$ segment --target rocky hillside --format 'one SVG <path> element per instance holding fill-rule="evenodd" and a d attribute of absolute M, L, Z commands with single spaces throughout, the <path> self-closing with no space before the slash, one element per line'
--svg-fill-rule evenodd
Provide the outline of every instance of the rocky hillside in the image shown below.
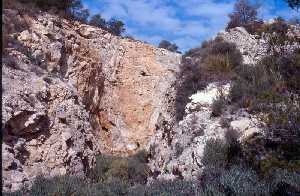
<path fill-rule="evenodd" d="M 125 155 L 132 153 L 142 148 L 154 133 L 157 120 L 161 116 L 169 118 L 173 111 L 171 106 L 175 95 L 174 84 L 179 67 L 181 55 L 174 53 L 137 41 L 114 36 L 103 30 L 76 22 L 66 20 L 50 14 L 12 7 L 3 10 L 3 24 L 6 42 L 3 49 L 2 82 L 3 89 L 2 100 L 2 129 L 4 134 L 2 147 L 3 167 L 3 180 L 4 190 L 15 190 L 32 180 L 36 176 L 42 174 L 48 176 L 71 174 L 84 175 L 87 169 L 94 164 L 96 154 L 103 153 L 109 153 Z"/>
<path fill-rule="evenodd" d="M 216 195 L 233 187 L 232 194 L 245 195 L 260 186 L 261 195 L 267 195 L 275 189 L 272 183 L 268 189 L 264 189 L 267 185 L 258 180 L 262 176 L 256 175 L 253 168 L 244 165 L 248 151 L 253 161 L 262 161 L 264 172 L 276 165 L 283 166 L 291 170 L 299 168 L 299 162 L 293 163 L 294 159 L 287 159 L 273 148 L 275 144 L 280 150 L 288 148 L 288 153 L 296 153 L 286 146 L 286 141 L 266 139 L 266 129 L 288 124 L 287 128 L 294 129 L 300 124 L 295 123 L 300 112 L 299 89 L 299 53 L 296 49 L 300 47 L 300 26 L 292 26 L 285 35 L 299 41 L 273 48 L 273 53 L 280 49 L 287 51 L 285 58 L 271 56 L 269 45 L 270 34 L 251 35 L 244 28 L 238 27 L 225 32 L 220 32 L 215 39 L 207 42 L 183 55 L 152 46 L 136 40 L 115 36 L 104 30 L 27 7 L 21 4 L 13 4 L 3 10 L 3 28 L 4 38 L 2 58 L 2 125 L 3 134 L 2 153 L 3 189 L 8 192 L 19 190 L 24 185 L 29 187 L 37 176 L 42 175 L 47 177 L 73 175 L 79 176 L 84 193 L 88 190 L 97 192 L 107 187 L 118 190 L 124 186 L 108 180 L 125 177 L 128 188 L 125 192 L 132 188 L 139 194 L 143 189 L 145 194 L 151 187 L 156 195 L 164 188 L 177 193 L 177 189 L 185 189 L 187 195 L 197 195 L 198 188 L 205 192 L 209 183 L 207 195 Z M 271 126 L 260 115 L 266 111 L 269 116 L 278 113 L 277 105 L 286 115 L 289 110 L 294 116 L 272 121 L 280 122 Z M 268 70 L 260 61 L 267 57 L 271 58 L 274 62 L 269 59 L 263 63 L 273 63 L 278 60 L 277 73 Z M 299 174 L 291 175 L 294 179 L 286 178 L 284 182 L 293 182 L 298 191 Z M 100 167 L 94 167 L 97 155 L 100 155 Z M 270 144 L 271 151 L 258 142 Z M 78 191 L 77 182 L 70 186 Z M 93 176 L 89 174 L 91 168 L 97 173 Z M 290 69 L 281 69 L 282 62 Z M 119 156 L 105 159 L 105 155 Z M 145 149 L 146 153 L 134 154 Z M 275 105 L 267 105 L 276 99 Z M 232 144 L 225 144 L 225 140 L 230 140 Z M 276 170 L 273 174 L 284 175 Z M 300 142 L 289 140 L 294 145 Z M 223 190 L 216 189 L 222 184 Z M 261 104 L 266 107 L 256 109 Z M 235 186 L 237 182 L 244 186 Z M 169 188 L 175 183 L 175 189 Z M 249 144 L 252 148 L 245 148 Z"/>
<path fill-rule="evenodd" d="M 189 96 L 189 102 L 186 104 L 183 119 L 176 123 L 162 121 L 157 132 L 151 139 L 147 148 L 151 157 L 149 165 L 154 174 L 151 178 L 150 182 L 157 180 L 176 180 L 180 179 L 189 180 L 199 180 L 199 173 L 201 175 L 206 168 L 204 157 L 209 149 L 205 149 L 209 140 L 226 141 L 230 137 L 234 137 L 239 143 L 244 144 L 254 135 L 264 135 L 268 129 L 262 117 L 253 112 L 246 107 L 236 108 L 235 103 L 225 101 L 230 99 L 228 96 L 233 87 L 233 80 L 224 73 L 223 77 L 215 73 L 210 72 L 216 78 L 204 81 L 206 88 L 198 88 L 196 93 Z M 219 39 L 224 40 L 229 43 L 233 43 L 240 52 L 242 59 L 242 63 L 248 67 L 254 66 L 270 54 L 268 48 L 267 35 L 261 37 L 249 34 L 243 27 L 237 27 L 225 32 L 221 32 L 216 36 L 215 40 Z M 187 62 L 202 66 L 207 61 L 201 61 L 205 53 L 201 48 L 191 49 L 184 58 L 188 60 Z M 282 46 L 288 55 L 300 47 L 300 41 Z M 298 39 L 300 38 L 300 30 L 299 26 L 292 26 L 289 30 L 288 36 Z M 221 96 L 224 101 L 224 105 L 215 103 Z M 255 156 L 262 156 L 257 158 L 263 160 L 267 158 L 258 154 Z M 258 144 L 254 144 L 256 149 L 263 148 Z M 219 111 L 222 114 L 214 115 L 215 110 Z M 203 73 L 198 73 L 197 77 L 201 78 Z M 266 78 L 255 78 L 258 80 L 266 80 Z M 300 76 L 296 71 L 296 78 Z M 218 157 L 218 155 L 213 154 L 209 155 Z M 282 139 L 276 138 L 278 142 Z M 284 96 L 289 96 L 288 92 Z M 204 174 L 208 176 L 214 174 Z M 246 73 L 251 74 L 255 75 L 255 73 Z M 248 86 L 244 88 L 252 88 Z M 299 119 L 297 122 L 299 127 Z M 249 78 L 249 75 L 244 76 Z M 298 174 L 298 180 L 300 179 Z"/>

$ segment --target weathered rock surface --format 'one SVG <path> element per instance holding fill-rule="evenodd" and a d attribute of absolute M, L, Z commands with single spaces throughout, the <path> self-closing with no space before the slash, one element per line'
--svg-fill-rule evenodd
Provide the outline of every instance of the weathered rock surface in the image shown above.
<path fill-rule="evenodd" d="M 243 64 L 253 65 L 259 61 L 263 56 L 270 54 L 270 52 L 268 49 L 268 41 L 270 34 L 264 33 L 261 36 L 249 34 L 243 27 L 236 27 L 228 31 L 220 32 L 217 36 L 222 38 L 228 42 L 234 43 L 240 51 L 243 57 Z M 292 39 L 291 43 L 287 43 L 283 46 L 283 50 L 284 50 L 288 53 L 293 51 L 298 48 L 300 48 L 300 25 L 289 25 L 287 36 L 294 39 Z"/>
<path fill-rule="evenodd" d="M 224 39 L 225 41 L 230 42 L 236 44 L 237 48 L 239 49 L 243 57 L 243 63 L 248 64 L 254 64 L 259 60 L 265 55 L 267 54 L 267 44 L 266 40 L 262 39 L 258 39 L 257 36 L 249 34 L 243 27 L 237 27 L 232 29 L 231 29 L 227 32 L 228 31 L 221 32 L 216 36 L 218 36 Z"/>
<path fill-rule="evenodd" d="M 247 111 L 240 109 L 236 110 L 232 110 L 232 106 L 227 106 L 221 117 L 214 117 L 212 114 L 212 104 L 215 98 L 218 96 L 219 88 L 223 89 L 224 95 L 228 94 L 230 87 L 230 83 L 225 84 L 219 83 L 209 83 L 205 90 L 200 91 L 190 97 L 191 102 L 187 104 L 185 110 L 186 115 L 180 122 L 176 123 L 167 120 L 163 118 L 158 122 L 156 134 L 152 137 L 147 147 L 151 156 L 149 164 L 152 171 L 155 175 L 150 180 L 160 179 L 171 180 L 176 178 L 189 180 L 196 178 L 203 169 L 202 159 L 206 143 L 209 139 L 214 138 L 224 139 L 227 130 L 235 130 L 238 135 L 238 140 L 242 141 L 256 132 L 262 132 L 264 124 L 258 120 L 257 116 L 250 115 Z M 244 64 L 253 65 L 259 61 L 263 57 L 268 54 L 268 49 L 266 40 L 269 35 L 262 36 L 262 38 L 249 34 L 243 27 L 237 27 L 226 32 L 222 32 L 217 35 L 227 41 L 235 44 L 242 54 Z M 288 31 L 288 35 L 296 40 L 299 39 L 299 26 L 291 26 Z M 283 49 L 291 52 L 300 47 L 299 42 L 295 41 L 283 46 Z M 191 61 L 197 60 L 201 58 L 201 54 L 197 55 Z"/>
<path fill-rule="evenodd" d="M 3 24 L 5 31 L 5 42 L 2 61 L 3 61 L 2 83 L 3 89 L 2 100 L 2 129 L 4 134 L 2 147 L 3 167 L 3 182 L 5 191 L 11 191 L 19 189 L 23 184 L 30 184 L 36 175 L 42 174 L 48 176 L 68 174 L 84 175 L 86 170 L 94 164 L 95 155 L 100 153 L 132 153 L 143 147 L 154 133 L 156 123 L 159 117 L 171 118 L 174 95 L 174 83 L 182 55 L 169 52 L 144 43 L 114 36 L 100 29 L 76 22 L 72 22 L 47 13 L 38 12 L 32 13 L 22 10 L 12 8 L 3 10 Z"/>
<path fill-rule="evenodd" d="M 227 95 L 230 87 L 229 83 L 225 84 L 211 83 L 202 91 L 200 91 L 190 97 L 191 101 L 186 107 L 186 115 L 183 120 L 171 127 L 169 126 L 167 122 L 160 124 L 162 125 L 158 130 L 149 143 L 148 150 L 150 151 L 151 157 L 149 165 L 151 169 L 156 175 L 149 181 L 154 180 L 154 178 L 167 180 L 178 179 L 186 179 L 188 180 L 195 179 L 203 169 L 202 159 L 206 143 L 209 139 L 216 138 L 224 139 L 226 131 L 229 129 L 233 129 L 238 133 L 239 137 L 238 139 L 242 140 L 255 132 L 261 132 L 261 124 L 256 117 L 249 114 L 243 110 L 239 110 L 232 113 L 230 107 L 223 113 L 221 117 L 213 117 L 211 108 L 213 101 L 218 95 L 218 89 L 223 89 L 224 95 Z M 227 125 L 224 125 L 224 118 L 227 122 Z"/>

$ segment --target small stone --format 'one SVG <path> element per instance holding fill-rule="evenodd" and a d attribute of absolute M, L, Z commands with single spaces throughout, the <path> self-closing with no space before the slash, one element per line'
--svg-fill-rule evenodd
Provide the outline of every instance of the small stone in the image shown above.
<path fill-rule="evenodd" d="M 138 147 L 138 145 L 134 143 L 133 144 L 129 144 L 125 147 L 127 147 L 127 150 L 132 151 L 136 150 Z"/>
<path fill-rule="evenodd" d="M 22 41 L 25 41 L 30 39 L 31 37 L 31 36 L 28 30 L 24 30 L 26 31 L 22 31 L 19 36 L 18 39 Z"/>

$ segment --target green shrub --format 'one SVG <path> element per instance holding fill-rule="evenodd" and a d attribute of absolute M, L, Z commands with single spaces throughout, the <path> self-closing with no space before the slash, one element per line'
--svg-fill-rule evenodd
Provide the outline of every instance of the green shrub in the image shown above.
<path fill-rule="evenodd" d="M 220 122 L 221 127 L 224 128 L 228 129 L 230 126 L 230 122 L 232 121 L 228 118 L 221 117 Z"/>
<path fill-rule="evenodd" d="M 182 59 L 182 63 L 180 67 L 180 72 L 177 77 L 178 81 L 176 84 L 176 90 L 175 107 L 176 111 L 175 116 L 176 114 L 176 120 L 178 121 L 182 120 L 183 117 L 185 113 L 185 108 L 187 103 L 190 101 L 189 98 L 192 94 L 197 92 L 197 90 L 203 89 L 207 86 L 207 81 L 204 76 L 202 70 L 193 59 L 187 56 L 183 56 Z"/>
<path fill-rule="evenodd" d="M 236 77 L 233 82 L 230 91 L 229 96 L 232 102 L 237 104 L 241 107 L 248 108 L 251 110 L 264 110 L 268 105 L 270 103 L 281 101 L 282 96 L 276 91 L 275 86 L 279 86 L 284 82 L 282 82 L 278 73 L 274 72 L 266 66 L 264 65 L 250 66 L 244 65 L 236 68 Z"/>
<path fill-rule="evenodd" d="M 220 182 L 221 186 L 225 189 L 227 193 L 235 195 L 245 195 L 243 196 L 252 195 L 266 195 L 268 192 L 268 185 L 261 181 L 257 175 L 256 172 L 250 169 L 243 167 L 237 165 L 230 168 L 230 169 L 226 170 L 221 174 L 220 178 Z"/>
<path fill-rule="evenodd" d="M 300 74 L 299 55 L 299 50 L 296 50 L 295 52 L 286 56 L 268 56 L 262 59 L 258 65 L 254 66 L 242 66 L 236 69 L 236 77 L 230 90 L 230 97 L 232 102 L 237 103 L 239 106 L 247 108 L 252 112 L 256 112 L 263 113 L 264 115 L 263 119 L 267 126 L 264 132 L 270 137 L 280 139 L 283 143 L 295 139 L 299 138 L 300 122 L 299 116 L 300 110 L 299 86 L 300 84 L 298 79 Z"/>
<path fill-rule="evenodd" d="M 244 25 L 243 26 L 246 30 L 249 33 L 253 35 L 261 35 L 262 33 L 261 31 L 264 27 L 264 22 L 261 20 L 257 20 L 259 21 L 254 21 Z"/>
<path fill-rule="evenodd" d="M 208 70 L 210 71 L 214 71 L 229 72 L 233 68 L 231 64 L 230 63 L 228 55 L 222 55 L 218 54 L 220 55 L 211 55 L 206 58 L 205 57 L 204 63 Z"/>
<path fill-rule="evenodd" d="M 219 98 L 214 100 L 211 109 L 212 107 L 212 116 L 217 117 L 222 115 L 220 114 L 222 114 L 226 104 L 226 101 L 223 99 Z"/>
<path fill-rule="evenodd" d="M 201 192 L 205 195 L 212 195 L 210 196 L 219 195 L 245 195 L 243 196 L 252 195 L 267 195 L 270 191 L 270 185 L 263 180 L 265 179 L 260 179 L 256 172 L 250 168 L 245 167 L 238 164 L 236 165 L 232 165 L 227 168 L 211 167 L 206 167 L 202 173 L 199 178 L 201 181 Z"/>
<path fill-rule="evenodd" d="M 196 92 L 205 88 L 208 83 L 216 81 L 226 81 L 232 77 L 232 71 L 235 67 L 240 65 L 242 62 L 242 56 L 241 54 L 234 44 L 226 42 L 218 37 L 216 39 L 204 42 L 201 47 L 192 49 L 188 51 L 184 54 L 182 58 L 182 62 L 180 68 L 180 72 L 178 75 L 178 80 L 176 88 L 176 98 L 175 102 L 176 112 L 176 117 L 177 121 L 181 120 L 185 113 L 185 107 L 189 100 L 189 96 Z"/>
<path fill-rule="evenodd" d="M 176 52 L 178 51 L 178 47 L 175 43 L 173 44 L 170 42 L 166 40 L 161 40 L 158 46 L 159 48 L 163 48 L 168 50 L 172 52 Z"/>
<path fill-rule="evenodd" d="M 112 19 L 110 19 L 107 23 L 107 30 L 111 33 L 115 35 L 119 36 L 123 33 L 125 32 L 125 25 L 122 21 L 114 19 L 113 17 Z"/>
<path fill-rule="evenodd" d="M 218 95 L 216 99 L 214 99 L 211 107 L 212 111 L 212 116 L 217 117 L 217 116 L 221 116 L 221 115 L 223 112 L 226 106 L 227 102 L 227 100 L 224 94 L 224 93 L 223 89 L 219 89 L 218 91 Z"/>
<path fill-rule="evenodd" d="M 259 175 L 256 171 L 248 167 L 238 164 L 234 164 L 226 168 L 214 167 L 207 166 L 199 177 L 200 182 L 200 195 L 246 195 L 244 196 L 253 195 L 294 195 L 299 193 L 300 189 L 299 182 L 300 178 L 300 174 L 296 172 L 291 172 L 287 170 L 279 169 L 273 170 L 270 176 L 263 176 Z"/>
<path fill-rule="evenodd" d="M 133 196 L 161 196 L 188 196 L 197 195 L 197 187 L 195 183 L 190 181 L 176 180 L 172 181 L 155 181 L 148 186 L 139 186 L 135 187 L 130 190 L 128 195 Z"/>
<path fill-rule="evenodd" d="M 90 25 L 104 29 L 108 28 L 107 27 L 107 23 L 105 19 L 103 18 L 102 17 L 100 14 L 95 14 L 97 15 L 92 16 L 89 22 Z"/>
<path fill-rule="evenodd" d="M 86 23 L 88 19 L 89 15 L 89 11 L 83 7 L 81 0 L 59 0 L 61 1 L 53 0 L 17 0 L 23 3 L 28 3 L 38 7 L 39 8 L 46 11 L 53 9 L 59 12 L 62 16 L 76 20 Z"/>
<path fill-rule="evenodd" d="M 55 195 L 59 196 L 70 195 L 76 193 L 79 188 L 85 185 L 84 180 L 81 178 L 69 176 L 57 176 L 59 177 L 54 177 L 49 179 L 42 177 L 37 177 L 35 181 L 33 186 L 32 186 L 30 191 L 30 195 L 34 196 L 51 195 Z"/>
<path fill-rule="evenodd" d="M 226 42 L 220 38 L 218 36 L 216 39 L 211 41 L 205 42 L 202 46 L 203 51 L 201 56 L 203 59 L 201 64 L 199 65 L 211 71 L 216 72 L 231 72 L 234 67 L 239 66 L 242 62 L 242 57 L 239 51 L 236 47 L 235 44 Z"/>
<path fill-rule="evenodd" d="M 144 150 L 134 155 L 129 157 L 115 157 L 111 156 L 101 155 L 96 158 L 96 166 L 89 171 L 89 175 L 90 179 L 94 182 L 100 182 L 104 183 L 113 181 L 120 180 L 125 183 L 133 184 L 140 183 L 146 183 L 146 179 L 151 173 L 149 168 L 146 163 L 147 163 L 147 157 L 146 159 L 147 154 Z"/>
<path fill-rule="evenodd" d="M 270 136 L 274 138 L 278 137 L 282 139 L 282 141 L 289 142 L 287 141 L 292 141 L 296 139 L 299 139 L 300 135 L 300 98 L 294 98 L 297 100 L 289 101 L 284 102 L 285 106 L 275 105 L 268 111 L 266 120 L 265 121 L 268 127 L 268 132 L 267 132 Z"/>
<path fill-rule="evenodd" d="M 212 139 L 208 140 L 204 149 L 204 152 L 202 160 L 203 165 L 206 166 L 225 167 L 227 163 L 228 144 L 224 141 L 220 139 Z"/>
<path fill-rule="evenodd" d="M 268 46 L 268 52 L 276 56 L 284 56 L 287 51 L 286 50 L 286 46 L 293 43 L 293 42 L 297 41 L 297 38 L 288 36 L 288 32 L 289 26 L 287 22 L 282 18 L 278 16 L 273 23 L 265 25 L 263 29 L 263 32 L 267 34 L 265 34 L 265 39 L 267 40 Z"/>
<path fill-rule="evenodd" d="M 147 152 L 143 150 L 135 154 L 128 159 L 128 168 L 129 182 L 133 184 L 142 183 L 140 184 L 145 184 L 147 181 L 147 177 L 151 175 L 151 171 L 147 164 L 148 160 L 147 159 Z"/>
<path fill-rule="evenodd" d="M 285 83 L 289 91 L 292 91 L 298 94 L 300 94 L 300 76 L 299 78 L 300 72 L 300 49 L 296 49 L 293 53 L 283 57 L 279 58 L 278 58 L 277 62 L 278 60 L 277 66 L 280 73 L 284 79 L 285 81 Z"/>
<path fill-rule="evenodd" d="M 236 27 L 246 27 L 244 28 L 250 27 L 250 24 L 253 24 L 258 21 L 257 15 L 257 11 L 259 7 L 252 4 L 251 3 L 250 1 L 246 0 L 239 0 L 235 3 L 233 12 L 229 14 L 230 21 L 229 22 L 227 25 L 226 30 Z"/>
<path fill-rule="evenodd" d="M 5 195 L 9 195 L 11 196 L 16 195 L 16 196 L 20 195 L 41 196 L 53 196 L 53 195 L 57 196 L 74 195 L 78 194 L 78 191 L 85 186 L 86 181 L 82 178 L 71 176 L 58 176 L 51 178 L 47 178 L 40 176 L 38 176 L 35 180 L 30 190 L 25 190 L 27 189 L 23 188 L 19 191 L 14 193 L 5 193 Z"/>
<path fill-rule="evenodd" d="M 83 187 L 73 196 L 97 196 L 101 195 L 106 196 L 116 196 L 127 195 L 129 189 L 129 185 L 119 180 L 115 180 L 108 183 L 102 183 L 88 184 L 84 187 Z"/>

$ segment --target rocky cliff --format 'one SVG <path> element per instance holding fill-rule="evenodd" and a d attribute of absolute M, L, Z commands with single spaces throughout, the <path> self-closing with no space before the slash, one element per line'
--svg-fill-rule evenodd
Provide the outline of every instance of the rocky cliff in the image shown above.
<path fill-rule="evenodd" d="M 205 144 L 211 138 L 224 138 L 226 130 L 231 129 L 237 131 L 239 141 L 256 132 L 260 132 L 263 125 L 256 117 L 243 109 L 233 111 L 229 105 L 221 116 L 212 116 L 212 105 L 221 87 L 227 95 L 232 81 L 211 82 L 203 89 L 189 97 L 190 101 L 185 107 L 185 117 L 179 122 L 175 122 L 175 98 L 178 85 L 181 60 L 181 55 L 157 48 L 139 41 L 115 36 L 101 29 L 61 18 L 55 15 L 38 11 L 20 4 L 16 6 L 6 7 L 3 11 L 3 21 L 2 86 L 2 131 L 3 135 L 2 152 L 3 187 L 5 191 L 14 191 L 25 185 L 29 185 L 37 175 L 53 176 L 69 174 L 86 175 L 87 170 L 94 165 L 96 154 L 112 154 L 124 157 L 145 148 L 149 151 L 149 165 L 154 175 L 150 177 L 148 182 L 158 179 L 195 179 L 204 168 L 202 161 Z M 265 39 L 251 35 L 239 27 L 217 35 L 225 40 L 235 44 L 242 55 L 245 64 L 253 64 L 268 53 Z M 292 36 L 300 36 L 298 27 L 291 30 Z M 299 47 L 300 44 L 288 47 Z"/>
<path fill-rule="evenodd" d="M 238 141 L 242 142 L 248 137 L 256 133 L 262 133 L 265 125 L 257 116 L 242 108 L 236 109 L 230 105 L 227 105 L 225 110 L 221 116 L 216 116 L 212 115 L 213 103 L 220 95 L 221 91 L 225 97 L 229 94 L 229 91 L 232 81 L 221 81 L 208 83 L 205 89 L 200 90 L 189 97 L 189 102 L 185 107 L 185 113 L 183 119 L 177 123 L 165 121 L 160 122 L 157 132 L 151 139 L 147 147 L 151 157 L 149 165 L 154 174 L 148 182 L 159 179 L 162 180 L 171 180 L 178 179 L 193 180 L 197 179 L 205 167 L 202 162 L 207 141 L 211 139 L 218 139 L 225 140 L 225 135 L 228 130 L 232 130 L 236 133 Z M 235 44 L 243 57 L 243 63 L 247 66 L 253 65 L 268 54 L 267 42 L 265 37 L 260 37 L 249 34 L 243 27 L 238 27 L 225 32 L 221 32 L 216 36 L 228 42 Z M 292 26 L 289 30 L 289 36 L 296 38 L 300 38 L 300 30 L 299 26 Z M 300 42 L 294 42 L 291 44 L 283 46 L 289 53 L 300 47 Z M 202 57 L 199 53 L 197 58 Z"/>
<path fill-rule="evenodd" d="M 218 93 L 218 89 L 223 89 L 226 96 L 230 87 L 230 83 L 225 84 L 219 83 L 210 83 L 205 89 L 194 94 L 190 98 L 191 102 L 187 104 L 185 117 L 177 124 L 176 124 L 170 129 L 163 128 L 158 130 L 149 143 L 148 147 L 151 157 L 149 165 L 152 170 L 156 175 L 151 180 L 159 179 L 164 180 L 184 179 L 189 180 L 195 180 L 204 168 L 202 161 L 205 146 L 207 141 L 211 139 L 225 139 L 225 134 L 228 129 L 234 129 L 238 134 L 240 140 L 244 139 L 255 132 L 261 132 L 261 123 L 256 116 L 251 115 L 246 111 L 242 109 L 232 112 L 231 108 L 227 108 L 223 115 L 218 117 L 212 117 L 212 104 L 219 94 Z"/>
<path fill-rule="evenodd" d="M 51 14 L 31 11 L 19 5 L 16 7 L 8 7 L 3 10 L 4 43 L 3 47 L 2 82 L 3 91 L 2 98 L 2 122 L 3 138 L 2 151 L 3 165 L 2 169 L 4 190 L 9 191 L 17 190 L 23 185 L 29 184 L 38 175 L 51 176 L 69 174 L 85 175 L 85 171 L 94 164 L 95 155 L 102 153 L 109 153 L 126 155 L 143 148 L 154 133 L 156 123 L 161 115 L 168 119 L 172 117 L 174 97 L 174 85 L 181 58 L 180 54 L 172 53 L 141 42 L 114 36 L 103 30 L 76 22 L 66 20 Z"/>

